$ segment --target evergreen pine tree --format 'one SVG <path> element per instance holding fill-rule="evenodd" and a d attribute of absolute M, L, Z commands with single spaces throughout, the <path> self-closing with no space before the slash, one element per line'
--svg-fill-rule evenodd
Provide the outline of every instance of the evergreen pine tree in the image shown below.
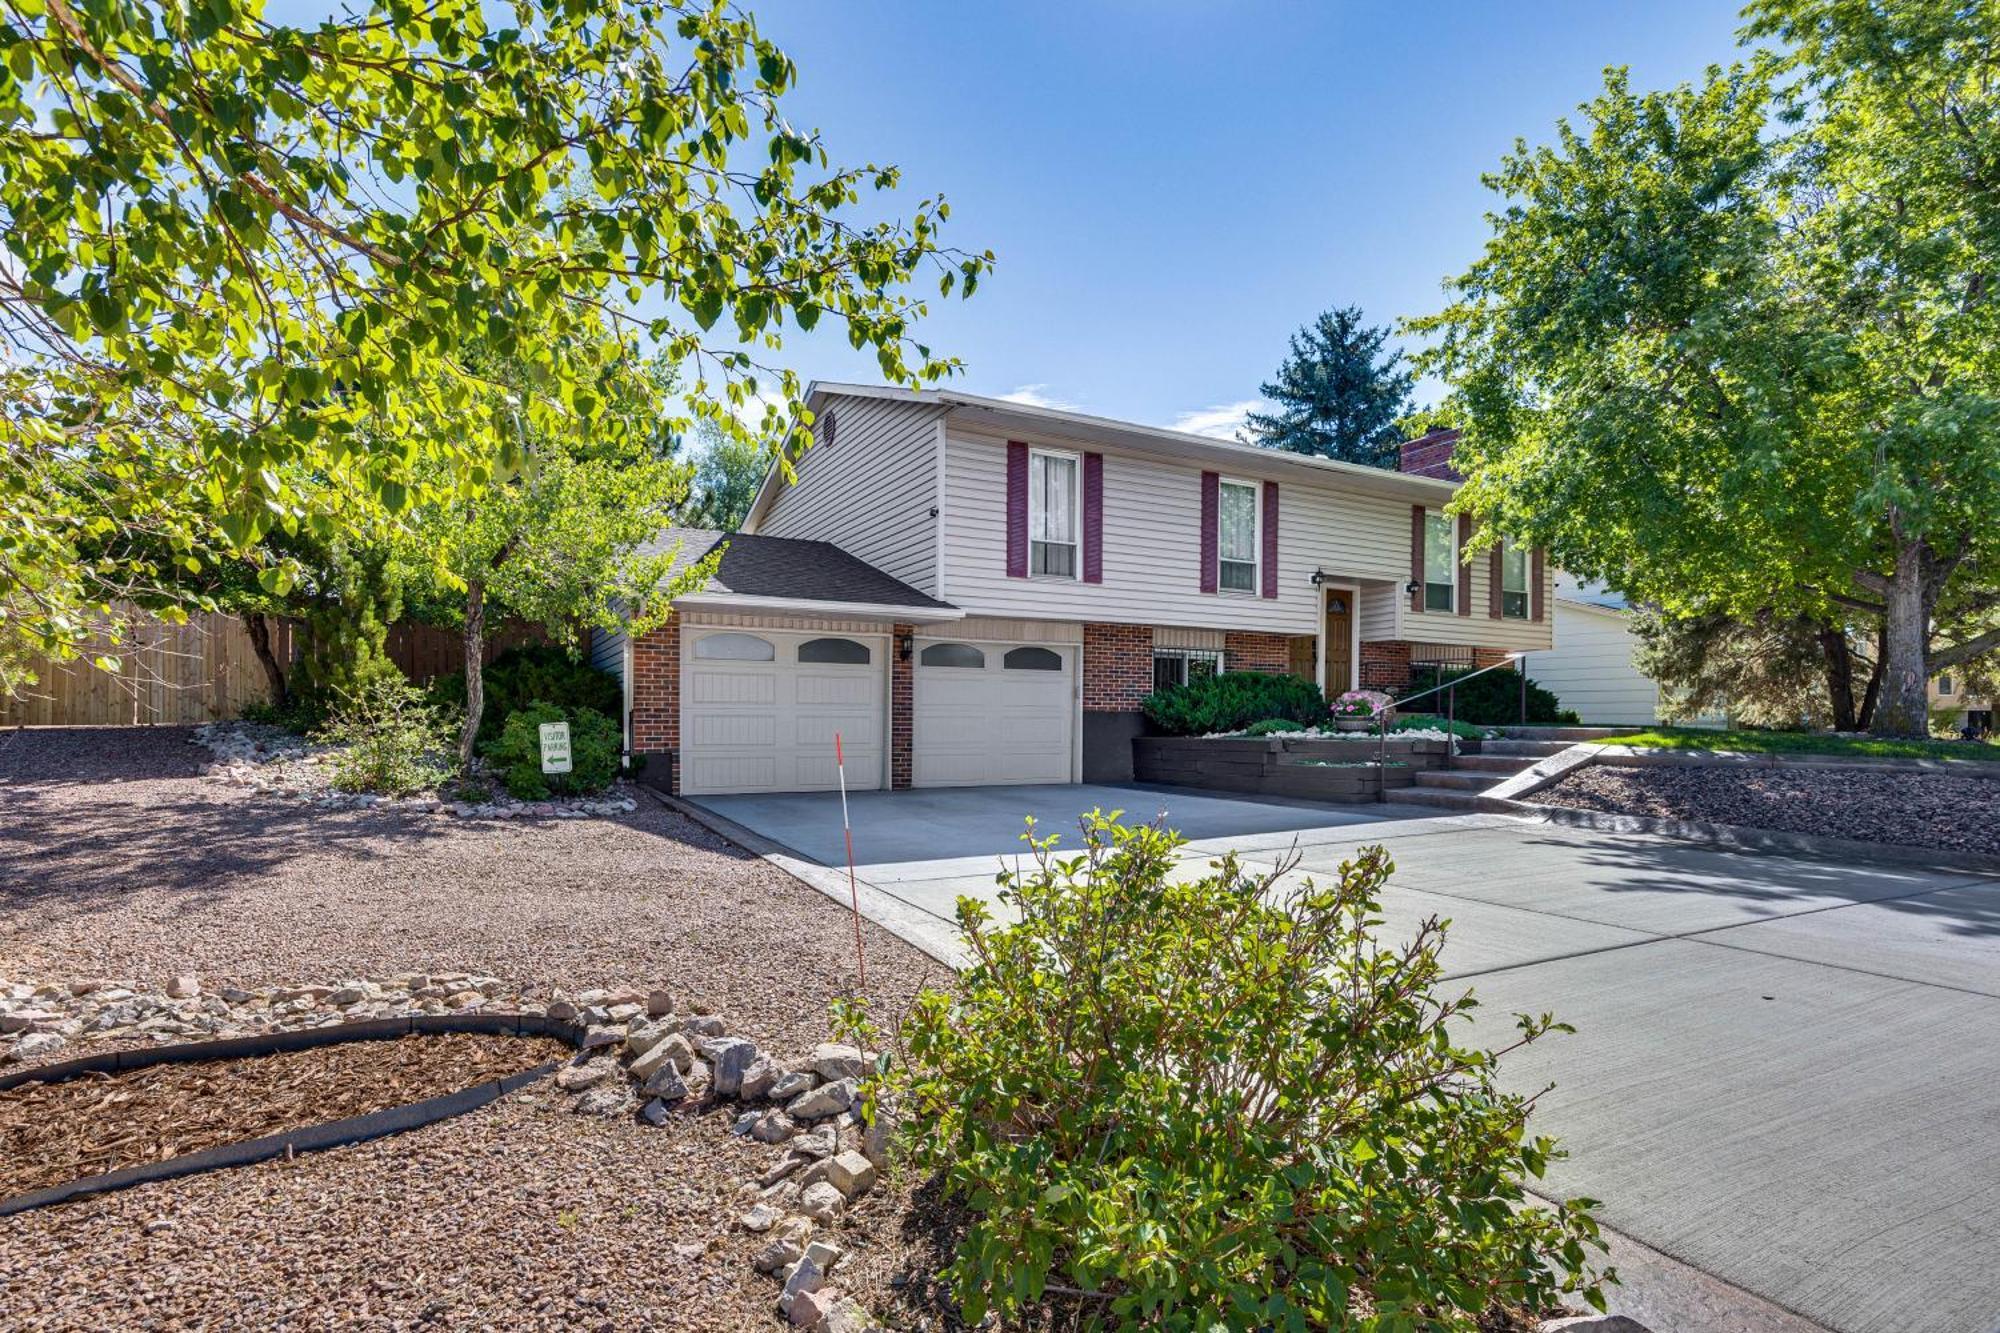
<path fill-rule="evenodd" d="M 1246 419 L 1252 440 L 1264 446 L 1390 469 L 1397 467 L 1400 436 L 1394 424 L 1407 411 L 1414 378 L 1401 352 L 1382 350 L 1389 330 L 1364 324 L 1359 308 L 1347 307 L 1328 311 L 1290 338 L 1289 352 L 1275 379 L 1262 385 L 1259 391 L 1276 406 L 1272 414 L 1252 413 Z"/>

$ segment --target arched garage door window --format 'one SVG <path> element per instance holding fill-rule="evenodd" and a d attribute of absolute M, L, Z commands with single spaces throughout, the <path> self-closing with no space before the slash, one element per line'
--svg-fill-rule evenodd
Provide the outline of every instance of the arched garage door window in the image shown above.
<path fill-rule="evenodd" d="M 773 661 L 775 657 L 773 645 L 769 641 L 757 636 L 738 633 L 720 633 L 703 637 L 695 642 L 694 655 L 698 658 L 737 661 Z"/>
<path fill-rule="evenodd" d="M 970 644 L 958 643 L 937 643 L 925 647 L 920 656 L 921 666 L 983 669 L 985 661 L 983 652 Z"/>
<path fill-rule="evenodd" d="M 1040 647 L 1018 647 L 1008 651 L 1004 656 L 1003 667 L 1007 670 L 1061 671 L 1063 667 L 1063 659 L 1059 654 L 1049 649 Z"/>
<path fill-rule="evenodd" d="M 810 639 L 800 644 L 797 651 L 797 660 L 803 664 L 868 665 L 872 659 L 868 646 L 851 639 L 831 637 Z"/>

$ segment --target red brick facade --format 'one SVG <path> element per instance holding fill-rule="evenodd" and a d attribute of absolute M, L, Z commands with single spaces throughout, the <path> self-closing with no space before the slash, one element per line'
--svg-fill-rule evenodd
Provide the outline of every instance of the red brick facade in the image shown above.
<path fill-rule="evenodd" d="M 1508 660 L 1510 653 L 1506 650 L 1494 648 L 1473 647 L 1473 664 L 1476 670 L 1498 665 Z"/>
<path fill-rule="evenodd" d="M 633 751 L 639 754 L 660 756 L 652 762 L 669 765 L 680 740 L 680 664 L 681 627 L 678 618 L 672 618 L 664 625 L 632 641 L 631 719 Z M 648 780 L 657 784 L 669 779 L 673 791 L 678 792 L 679 775 L 677 763 L 669 774 L 647 773 Z"/>
<path fill-rule="evenodd" d="M 1411 644 L 1405 641 L 1363 641 L 1361 645 L 1358 680 L 1361 689 L 1403 689 L 1408 683 L 1411 661 Z"/>
<path fill-rule="evenodd" d="M 903 655 L 899 646 L 913 631 L 913 625 L 895 624 L 890 643 L 891 700 L 891 742 L 890 757 L 891 787 L 897 790 L 909 789 L 913 784 L 913 661 Z"/>
<path fill-rule="evenodd" d="M 1457 482 L 1464 478 L 1452 465 L 1456 445 L 1460 438 L 1460 432 L 1454 428 L 1433 431 L 1419 438 L 1401 443 L 1400 449 L 1399 470 L 1409 474 L 1436 478 Z"/>
<path fill-rule="evenodd" d="M 1083 627 L 1083 708 L 1088 711 L 1130 712 L 1153 688 L 1153 632 L 1150 626 L 1086 623 Z"/>
<path fill-rule="evenodd" d="M 1224 668 L 1229 671 L 1244 671 L 1283 675 L 1289 671 L 1291 662 L 1290 649 L 1291 637 L 1287 635 L 1245 631 L 1226 631 L 1224 643 Z"/>

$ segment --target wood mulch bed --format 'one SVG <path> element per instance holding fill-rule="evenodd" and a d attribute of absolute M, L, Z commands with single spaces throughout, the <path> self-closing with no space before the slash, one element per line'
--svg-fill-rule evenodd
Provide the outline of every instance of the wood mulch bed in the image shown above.
<path fill-rule="evenodd" d="M 54 1083 L 29 1083 L 0 1093 L 0 1198 L 231 1143 L 392 1108 L 502 1078 L 566 1054 L 569 1048 L 554 1039 L 450 1034 L 352 1042 L 251 1058 L 164 1064 L 117 1074 L 89 1074 Z"/>

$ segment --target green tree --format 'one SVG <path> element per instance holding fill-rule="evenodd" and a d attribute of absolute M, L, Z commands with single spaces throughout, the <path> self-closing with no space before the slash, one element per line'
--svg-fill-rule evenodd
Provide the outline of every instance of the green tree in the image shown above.
<path fill-rule="evenodd" d="M 1366 325 L 1358 307 L 1329 310 L 1290 338 L 1288 354 L 1273 380 L 1262 385 L 1259 392 L 1276 406 L 1274 413 L 1250 413 L 1246 420 L 1252 439 L 1268 447 L 1391 469 L 1397 467 L 1400 435 L 1395 422 L 1408 410 L 1414 376 L 1400 351 L 1383 351 L 1388 329 Z"/>
<path fill-rule="evenodd" d="M 1825 725 L 1845 732 L 1869 727 L 1879 694 L 1882 664 L 1875 642 L 1859 640 L 1856 626 L 1767 613 L 1742 618 L 1717 612 L 1674 618 L 1642 610 L 1635 615 L 1631 625 L 1638 642 L 1632 659 L 1635 667 L 1662 687 L 1662 707 L 1674 718 L 1687 720 L 1720 711 L 1735 725 L 1787 728 Z"/>
<path fill-rule="evenodd" d="M 1692 86 L 1638 95 L 1620 70 L 1549 147 L 1518 146 L 1489 180 L 1504 200 L 1483 257 L 1454 282 L 1455 304 L 1412 328 L 1437 340 L 1419 364 L 1449 381 L 1452 416 L 1465 428 L 1456 463 L 1470 477 L 1457 505 L 1487 517 L 1479 545 L 1505 534 L 1546 546 L 1566 570 L 1611 581 L 1670 615 L 1767 613 L 1825 623 L 1880 617 L 1883 665 L 1872 730 L 1888 736 L 1924 735 L 1927 675 L 2000 645 L 2000 633 L 1953 634 L 2000 598 L 2000 310 L 1990 293 L 2000 250 L 2000 100 L 1986 71 L 2000 31 L 2000 11 L 1936 0 L 1881 6 L 1857 0 L 1763 0 L 1750 6 L 1746 40 L 1779 43 Z"/>
<path fill-rule="evenodd" d="M 934 381 L 957 367 L 914 337 L 927 306 L 912 281 L 969 294 L 992 260 L 942 246 L 943 199 L 922 200 L 907 221 L 886 221 L 865 197 L 898 185 L 894 167 L 835 167 L 816 135 L 795 128 L 780 107 L 796 69 L 741 10 L 714 0 L 386 0 L 309 25 L 268 21 L 258 0 L 162 5 L 133 0 L 0 0 L 0 394 L 0 636 L 20 651 L 74 654 L 86 634 L 92 588 L 144 592 L 175 561 L 250 550 L 268 531 L 305 532 L 322 545 L 518 466 L 517 427 L 592 432 L 604 407 L 589 378 L 557 353 L 565 333 L 600 318 L 644 339 L 687 377 L 685 399 L 659 403 L 660 424 L 677 432 L 703 417 L 727 431 L 811 440 L 797 377 L 759 365 L 788 329 L 835 320 L 892 383 Z M 474 410 L 482 392 L 466 362 L 477 347 L 532 366 L 510 415 Z M 738 426 L 735 411 L 776 387 L 763 421 Z M 421 428 L 457 416 L 453 432 Z"/>
<path fill-rule="evenodd" d="M 726 434 L 704 423 L 696 428 L 700 445 L 693 461 L 695 469 L 689 521 L 697 526 L 734 532 L 742 523 L 770 467 L 773 451 L 763 443 Z"/>

